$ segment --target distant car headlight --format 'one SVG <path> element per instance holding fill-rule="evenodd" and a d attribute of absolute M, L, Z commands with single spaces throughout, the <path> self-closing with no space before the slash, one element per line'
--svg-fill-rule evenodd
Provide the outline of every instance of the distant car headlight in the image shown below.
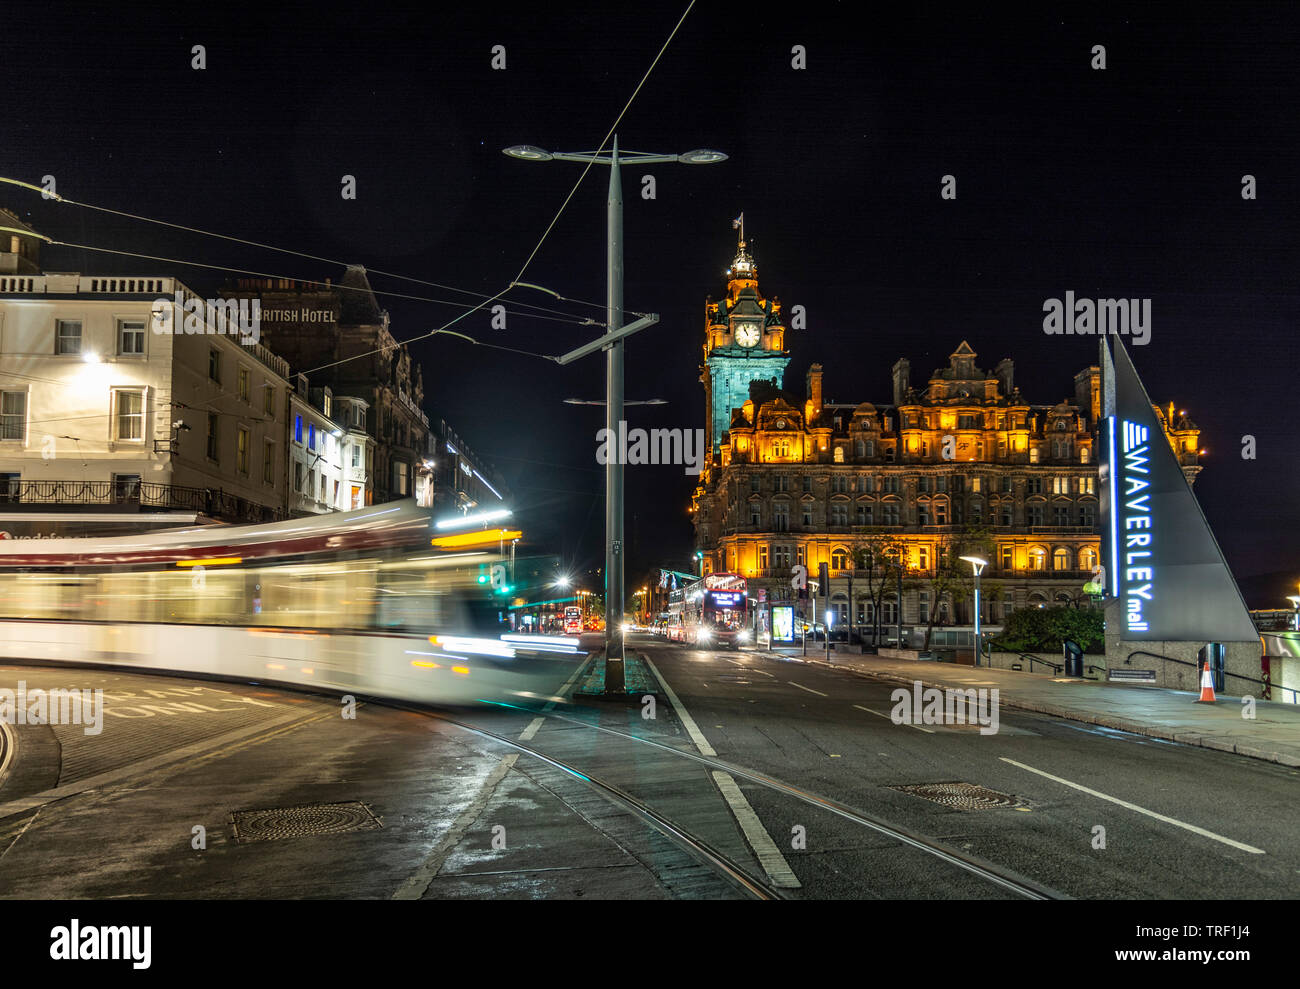
<path fill-rule="evenodd" d="M 702 629 L 697 632 L 697 641 L 706 642 L 712 640 L 712 633 L 706 629 Z"/>

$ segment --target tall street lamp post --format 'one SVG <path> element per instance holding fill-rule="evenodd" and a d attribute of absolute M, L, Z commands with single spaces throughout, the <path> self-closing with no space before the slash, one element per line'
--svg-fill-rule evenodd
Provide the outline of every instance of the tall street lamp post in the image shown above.
<path fill-rule="evenodd" d="M 987 561 L 979 557 L 973 556 L 962 556 L 960 559 L 971 564 L 973 570 L 975 583 L 974 596 L 974 606 L 975 616 L 974 620 L 975 632 L 975 667 L 980 666 L 982 648 L 981 631 L 980 584 L 980 578 L 982 571 L 987 565 Z"/>
<path fill-rule="evenodd" d="M 610 152 L 549 153 L 539 148 L 523 145 L 504 149 L 507 155 L 524 160 L 539 161 L 556 160 L 610 166 L 607 203 L 607 332 L 613 334 L 623 326 L 623 219 L 620 166 L 667 163 L 706 164 L 724 161 L 729 156 L 705 148 L 674 155 L 627 152 L 620 153 L 616 134 Z M 623 543 L 624 478 L 621 457 L 612 456 L 606 464 L 606 576 L 605 598 L 606 661 L 621 663 L 618 667 L 606 669 L 607 692 L 621 692 L 623 685 L 621 661 L 624 655 L 622 616 L 624 596 Z M 617 436 L 623 415 L 624 355 L 622 338 L 609 342 L 607 350 L 606 436 Z"/>

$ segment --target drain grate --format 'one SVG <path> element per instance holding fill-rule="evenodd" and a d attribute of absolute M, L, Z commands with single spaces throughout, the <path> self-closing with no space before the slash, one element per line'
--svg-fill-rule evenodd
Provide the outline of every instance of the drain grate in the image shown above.
<path fill-rule="evenodd" d="M 918 796 L 958 810 L 979 810 L 1022 806 L 1023 802 L 1017 797 L 965 782 L 948 782 L 891 786 L 887 788 Z"/>
<path fill-rule="evenodd" d="M 237 811 L 231 814 L 235 839 L 242 843 L 319 835 L 331 835 L 382 829 L 382 824 L 366 804 L 358 801 L 317 804 L 280 808 Z"/>

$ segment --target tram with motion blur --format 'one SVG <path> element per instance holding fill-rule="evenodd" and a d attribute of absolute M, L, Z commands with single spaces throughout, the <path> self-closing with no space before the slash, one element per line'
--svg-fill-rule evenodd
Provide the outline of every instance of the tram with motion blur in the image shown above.
<path fill-rule="evenodd" d="M 453 519 L 451 536 L 435 525 L 431 511 L 406 500 L 339 513 L 250 526 L 205 526 L 106 538 L 0 540 L 0 658 L 47 664 L 85 664 L 208 675 L 435 704 L 461 704 L 481 700 L 552 699 L 581 659 L 578 638 L 512 634 L 499 576 L 506 573 L 509 556 L 491 529 L 473 530 L 473 519 Z"/>

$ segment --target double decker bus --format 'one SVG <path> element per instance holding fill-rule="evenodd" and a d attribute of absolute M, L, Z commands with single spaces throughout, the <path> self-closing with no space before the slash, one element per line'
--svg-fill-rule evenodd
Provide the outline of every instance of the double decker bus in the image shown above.
<path fill-rule="evenodd" d="M 752 645 L 753 631 L 745 578 L 734 574 L 711 574 L 688 586 L 675 591 L 670 595 L 668 634 L 669 640 L 702 647 Z"/>

